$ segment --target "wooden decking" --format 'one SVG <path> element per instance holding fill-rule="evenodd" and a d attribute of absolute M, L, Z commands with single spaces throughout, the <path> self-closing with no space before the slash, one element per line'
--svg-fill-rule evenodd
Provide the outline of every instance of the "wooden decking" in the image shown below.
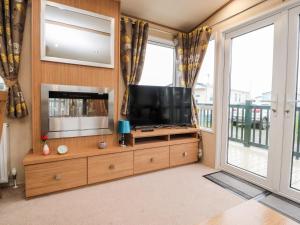
<path fill-rule="evenodd" d="M 268 156 L 268 150 L 252 146 L 246 147 L 241 143 L 230 141 L 228 151 L 228 162 L 231 164 L 249 171 L 262 176 L 267 176 Z M 300 190 L 300 159 L 296 159 L 294 156 L 293 160 L 292 175 L 291 186 L 296 189 Z"/>

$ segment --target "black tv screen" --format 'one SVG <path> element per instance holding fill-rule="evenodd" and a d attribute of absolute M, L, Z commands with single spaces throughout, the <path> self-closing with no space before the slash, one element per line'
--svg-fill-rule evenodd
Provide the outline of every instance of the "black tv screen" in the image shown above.
<path fill-rule="evenodd" d="M 150 86 L 134 85 L 130 85 L 129 88 L 128 116 L 128 118 L 132 126 L 148 126 L 171 125 L 191 125 L 191 109 L 192 105 L 191 100 L 191 88 L 169 87 Z"/>

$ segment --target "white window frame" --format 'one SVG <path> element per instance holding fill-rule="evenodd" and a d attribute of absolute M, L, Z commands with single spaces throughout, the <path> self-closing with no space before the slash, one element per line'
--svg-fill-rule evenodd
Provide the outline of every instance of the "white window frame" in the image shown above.
<path fill-rule="evenodd" d="M 215 132 L 216 116 L 217 118 L 216 107 L 217 95 L 216 86 L 218 71 L 217 72 L 218 68 L 217 63 L 216 63 L 218 59 L 217 44 L 217 40 L 216 35 L 214 32 L 211 36 L 209 41 L 215 41 L 214 52 L 214 69 L 213 80 L 214 78 L 213 85 L 213 105 L 212 122 L 212 126 L 211 128 L 201 127 L 199 126 L 201 131 L 214 134 Z M 200 69 L 201 71 L 201 68 Z M 200 74 L 200 71 L 199 72 Z"/>
<path fill-rule="evenodd" d="M 284 124 L 283 128 L 284 132 L 283 143 L 282 162 L 281 179 L 280 186 L 279 190 L 283 193 L 291 196 L 296 199 L 300 202 L 300 190 L 295 188 L 291 187 L 293 158 L 292 156 L 294 147 L 294 140 L 291 141 L 291 137 L 295 138 L 294 129 L 295 128 L 291 129 L 291 125 L 293 128 L 295 124 L 295 108 L 291 102 L 295 100 L 295 95 L 297 92 L 297 83 L 300 78 L 298 74 L 300 69 L 299 67 L 299 57 L 300 53 L 299 44 L 300 29 L 299 31 L 300 17 L 300 3 L 299 6 L 293 8 L 289 10 L 288 19 L 289 23 L 288 24 L 288 41 L 287 70 L 286 91 L 285 93 L 286 97 L 284 105 L 285 105 L 285 110 L 289 110 L 289 113 L 285 114 Z"/>
<path fill-rule="evenodd" d="M 215 167 L 219 169 L 223 167 L 221 165 L 223 160 L 221 160 L 222 151 L 221 151 L 223 143 L 222 142 L 223 137 L 222 136 L 222 127 L 224 127 L 222 123 L 223 116 L 224 106 L 226 106 L 223 102 L 224 83 L 225 55 L 225 40 L 226 34 L 252 25 L 253 24 L 263 20 L 271 17 L 277 14 L 287 18 L 288 11 L 296 7 L 300 6 L 299 0 L 290 0 L 274 8 L 259 14 L 251 18 L 226 28 L 216 33 L 215 34 L 217 38 L 218 48 L 219 49 L 217 62 L 218 66 L 217 87 L 218 90 L 217 95 L 216 105 L 218 106 L 218 110 L 216 118 L 216 125 L 218 128 L 216 131 L 216 152 Z M 273 187 L 271 191 L 278 194 L 289 198 L 295 201 L 300 201 L 289 193 L 280 190 L 280 176 L 275 176 L 277 177 L 273 177 L 272 185 Z M 278 158 L 281 158 L 281 154 L 278 153 L 273 159 L 273 164 L 281 163 L 281 161 L 279 162 Z M 282 29 L 288 29 L 287 24 L 287 20 L 282 18 L 281 25 Z M 284 67 L 278 69 L 278 73 L 282 72 L 286 73 L 287 66 L 282 66 Z M 287 42 L 287 36 L 283 35 L 279 38 L 285 43 Z M 248 180 L 257 183 L 256 181 L 248 177 L 242 177 Z M 287 54 L 282 55 L 282 60 L 286 60 Z M 267 184 L 267 181 L 265 188 L 270 189 Z M 243 176 L 240 174 L 240 173 L 236 173 L 237 176 Z M 273 174 L 279 174 L 278 171 Z M 283 164 L 286 162 L 282 162 Z"/>

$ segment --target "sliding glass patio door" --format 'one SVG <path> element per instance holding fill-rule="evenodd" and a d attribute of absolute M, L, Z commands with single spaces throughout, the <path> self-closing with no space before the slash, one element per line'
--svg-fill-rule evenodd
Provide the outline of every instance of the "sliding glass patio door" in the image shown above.
<path fill-rule="evenodd" d="M 273 183 L 273 177 L 279 172 L 274 163 L 279 160 L 278 151 L 280 153 L 283 140 L 277 137 L 282 137 L 283 105 L 281 104 L 284 100 L 285 81 L 284 64 L 281 52 L 284 47 L 284 43 L 278 34 L 285 30 L 281 13 L 239 28 L 225 34 L 225 55 L 223 108 L 222 131 L 222 143 L 221 166 L 223 169 L 235 174 L 266 188 L 272 189 Z"/>
<path fill-rule="evenodd" d="M 224 33 L 225 47 L 224 64 L 223 101 L 223 111 L 221 128 L 221 168 L 229 172 L 244 178 L 281 195 L 285 196 L 300 203 L 300 56 L 300 2 L 297 6 L 287 7 L 274 13 L 270 16 L 236 28 Z"/>
<path fill-rule="evenodd" d="M 300 72 L 299 68 L 300 64 L 299 59 L 299 47 L 300 17 L 300 6 L 289 10 L 289 24 L 288 43 L 287 74 L 286 95 L 284 113 L 284 139 L 282 157 L 282 166 L 280 186 L 280 191 L 284 194 L 300 202 Z"/>

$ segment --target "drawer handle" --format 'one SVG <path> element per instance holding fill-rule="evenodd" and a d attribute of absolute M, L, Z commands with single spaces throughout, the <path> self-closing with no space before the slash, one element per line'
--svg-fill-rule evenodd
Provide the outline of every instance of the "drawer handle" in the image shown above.
<path fill-rule="evenodd" d="M 150 163 L 153 163 L 154 162 L 154 158 L 152 158 L 154 157 L 150 158 Z"/>
<path fill-rule="evenodd" d="M 187 152 L 183 152 L 182 155 L 184 157 L 185 157 L 189 154 Z"/>
<path fill-rule="evenodd" d="M 115 169 L 115 165 L 111 164 L 110 166 L 109 164 L 109 169 L 111 170 Z"/>
<path fill-rule="evenodd" d="M 57 174 L 57 175 L 54 176 L 54 179 L 58 181 L 62 179 L 62 176 Z"/>

